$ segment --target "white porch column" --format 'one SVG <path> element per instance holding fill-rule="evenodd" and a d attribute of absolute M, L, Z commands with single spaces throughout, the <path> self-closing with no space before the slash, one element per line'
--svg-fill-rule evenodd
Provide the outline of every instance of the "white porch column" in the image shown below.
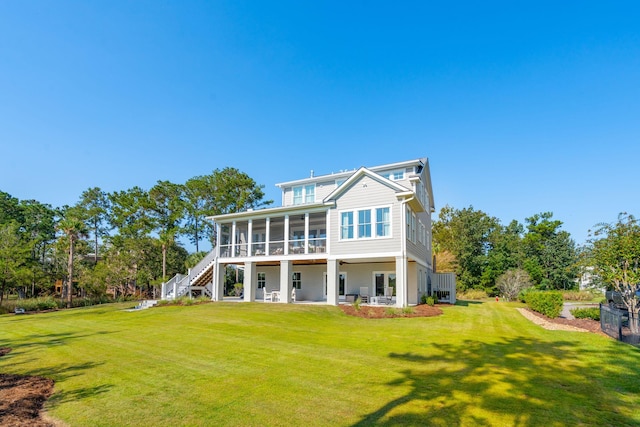
<path fill-rule="evenodd" d="M 173 298 L 174 300 L 178 298 L 177 294 L 178 290 L 178 284 L 179 280 L 175 280 L 173 284 Z"/>
<path fill-rule="evenodd" d="M 396 259 L 396 306 L 401 307 L 408 307 L 408 285 L 407 262 L 407 258 L 403 256 L 397 256 Z"/>
<path fill-rule="evenodd" d="M 292 280 L 292 262 L 284 260 L 280 262 L 280 301 L 287 303 L 291 302 Z"/>
<path fill-rule="evenodd" d="M 284 253 L 285 255 L 289 254 L 289 215 L 285 215 L 284 220 Z"/>
<path fill-rule="evenodd" d="M 215 224 L 216 238 L 216 244 L 215 249 L 216 253 L 215 258 L 220 257 L 221 253 L 220 254 L 221 236 L 221 225 L 217 223 Z"/>
<path fill-rule="evenodd" d="M 252 224 L 253 220 L 249 218 L 248 222 L 247 249 L 247 256 L 253 256 L 254 253 L 253 248 L 253 239 Z"/>
<path fill-rule="evenodd" d="M 222 301 L 224 297 L 224 292 L 225 270 L 225 265 L 220 263 L 216 261 L 214 265 L 212 297 L 212 301 Z"/>
<path fill-rule="evenodd" d="M 305 214 L 304 235 L 304 253 L 308 255 L 309 245 L 309 214 L 307 211 Z"/>
<path fill-rule="evenodd" d="M 270 233 L 270 219 L 268 216 L 265 221 L 266 226 L 265 239 L 266 240 L 265 247 L 265 255 L 270 255 L 270 238 L 271 240 Z"/>
<path fill-rule="evenodd" d="M 255 262 L 245 262 L 244 267 L 245 267 L 244 274 L 244 302 L 251 302 L 255 301 L 255 291 L 257 280 L 257 271 Z"/>
<path fill-rule="evenodd" d="M 338 285 L 339 281 L 339 275 L 338 260 L 334 259 L 328 259 L 327 262 L 327 305 L 338 305 L 339 301 L 339 289 Z"/>
<path fill-rule="evenodd" d="M 231 257 L 235 257 L 236 255 L 236 221 L 233 221 L 232 225 L 231 236 Z"/>
<path fill-rule="evenodd" d="M 161 292 L 161 299 L 164 300 L 166 296 L 166 282 L 164 282 L 162 283 Z"/>

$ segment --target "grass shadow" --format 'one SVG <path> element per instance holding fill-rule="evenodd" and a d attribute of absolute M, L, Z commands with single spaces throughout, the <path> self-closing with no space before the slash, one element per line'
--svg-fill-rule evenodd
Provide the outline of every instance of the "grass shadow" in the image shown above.
<path fill-rule="evenodd" d="M 622 371 L 614 369 L 602 372 L 600 362 L 602 355 L 599 351 L 576 347 L 580 344 L 566 341 L 545 342 L 529 338 L 518 337 L 493 343 L 468 341 L 458 344 L 433 344 L 428 356 L 415 353 L 390 353 L 389 358 L 412 367 L 399 372 L 400 378 L 387 384 L 391 387 L 409 391 L 391 400 L 376 410 L 363 416 L 354 426 L 431 425 L 513 425 L 523 426 L 574 425 L 636 425 L 638 420 L 618 409 L 619 402 L 614 391 L 633 396 L 640 391 L 639 382 L 626 380 Z M 636 380 L 640 374 L 640 354 L 629 353 L 626 359 L 635 366 L 629 374 Z M 577 351 L 591 352 L 578 363 L 573 360 Z M 604 350 L 619 359 L 620 347 Z M 587 360 L 587 367 L 580 366 Z"/>
<path fill-rule="evenodd" d="M 456 303 L 453 305 L 458 306 L 467 307 L 471 305 L 480 305 L 484 304 L 484 302 L 475 300 L 456 300 Z"/>

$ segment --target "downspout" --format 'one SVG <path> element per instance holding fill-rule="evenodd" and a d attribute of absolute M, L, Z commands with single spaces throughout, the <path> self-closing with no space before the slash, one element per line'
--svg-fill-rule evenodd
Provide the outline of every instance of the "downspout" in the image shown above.
<path fill-rule="evenodd" d="M 402 300 L 400 306 L 405 308 L 405 303 L 408 299 L 408 280 L 406 268 L 407 262 L 406 258 L 407 256 L 407 225 L 406 221 L 407 215 L 407 205 L 408 199 L 402 202 L 402 216 L 401 249 L 401 254 L 402 264 L 401 268 L 403 280 Z M 397 296 L 397 290 L 396 292 L 396 298 Z"/>

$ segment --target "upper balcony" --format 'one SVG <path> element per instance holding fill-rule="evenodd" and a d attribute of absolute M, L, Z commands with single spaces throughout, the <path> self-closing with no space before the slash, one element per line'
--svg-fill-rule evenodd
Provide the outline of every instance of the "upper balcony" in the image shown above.
<path fill-rule="evenodd" d="M 245 219 L 238 219 L 229 223 L 218 224 L 218 244 L 219 256 L 225 258 L 267 257 L 272 256 L 276 257 L 315 254 L 323 254 L 327 252 L 327 215 L 325 210 L 318 212 L 306 212 Z"/>

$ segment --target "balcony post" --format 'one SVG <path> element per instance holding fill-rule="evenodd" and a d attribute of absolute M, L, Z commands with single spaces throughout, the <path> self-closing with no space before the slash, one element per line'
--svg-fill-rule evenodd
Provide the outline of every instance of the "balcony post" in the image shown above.
<path fill-rule="evenodd" d="M 285 215 L 284 220 L 284 254 L 287 255 L 289 254 L 289 215 Z"/>
<path fill-rule="evenodd" d="M 236 221 L 233 221 L 232 226 L 231 234 L 230 238 L 231 242 L 231 257 L 235 257 L 236 255 Z"/>
<path fill-rule="evenodd" d="M 269 245 L 270 239 L 270 219 L 268 216 L 265 220 L 266 231 L 265 232 L 265 255 L 270 255 L 270 247 L 269 249 L 270 243 Z"/>
<path fill-rule="evenodd" d="M 252 224 L 253 220 L 249 218 L 248 222 L 247 231 L 248 234 L 247 239 L 247 243 L 248 247 L 247 248 L 247 254 L 248 256 L 252 256 L 254 255 L 253 246 L 253 241 Z"/>
<path fill-rule="evenodd" d="M 304 253 L 307 254 L 309 253 L 309 214 L 307 211 L 305 214 L 304 236 L 304 245 L 305 245 L 304 249 Z"/>

